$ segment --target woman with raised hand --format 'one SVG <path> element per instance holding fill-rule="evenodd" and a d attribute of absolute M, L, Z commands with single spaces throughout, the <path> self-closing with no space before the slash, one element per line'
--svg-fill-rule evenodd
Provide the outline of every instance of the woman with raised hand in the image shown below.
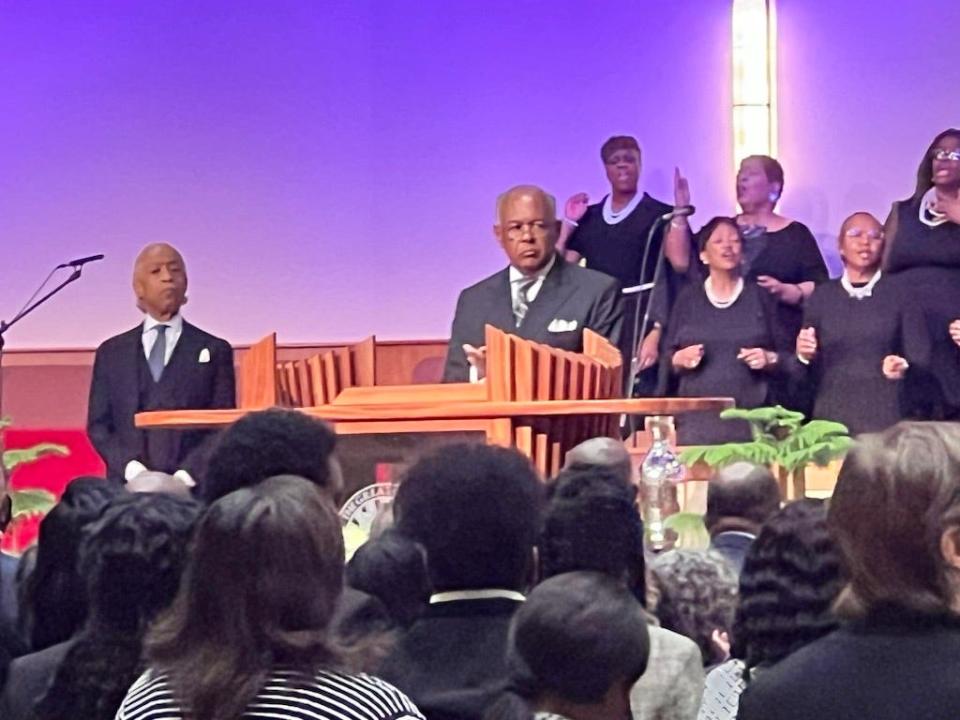
<path fill-rule="evenodd" d="M 908 404 L 901 380 L 929 362 L 929 339 L 919 314 L 905 295 L 898 278 L 883 275 L 880 268 L 884 244 L 884 231 L 878 220 L 868 213 L 858 212 L 847 218 L 840 229 L 839 247 L 844 266 L 843 277 L 819 285 L 806 303 L 804 325 L 796 340 L 797 375 L 810 383 L 816 395 L 812 417 L 842 422 L 853 434 L 883 430 L 903 418 Z"/>
<path fill-rule="evenodd" d="M 960 313 L 960 129 L 953 128 L 944 131 L 935 138 L 921 160 L 918 170 L 916 189 L 912 197 L 894 204 L 886 223 L 887 246 L 884 261 L 884 272 L 900 279 L 908 292 L 907 301 L 920 311 L 924 328 L 931 339 L 930 370 L 911 379 L 911 396 L 919 402 L 914 414 L 927 419 L 960 419 L 960 350 L 956 341 L 960 334 L 960 326 L 953 324 Z"/>
<path fill-rule="evenodd" d="M 212 504 L 197 528 L 194 548 L 175 602 L 148 636 L 146 655 L 148 669 L 128 692 L 116 717 L 120 720 L 236 720 L 241 717 L 301 720 L 389 720 L 423 717 L 413 703 L 402 693 L 381 680 L 355 671 L 370 660 L 365 647 L 341 648 L 333 638 L 329 627 L 343 587 L 344 553 L 340 519 L 328 498 L 314 485 L 300 477 L 274 477 L 259 484 L 230 493 Z"/>

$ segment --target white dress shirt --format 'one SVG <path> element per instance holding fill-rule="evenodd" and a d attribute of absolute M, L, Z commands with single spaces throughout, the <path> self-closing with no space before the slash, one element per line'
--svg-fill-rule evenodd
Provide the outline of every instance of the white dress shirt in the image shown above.
<path fill-rule="evenodd" d="M 511 297 L 511 307 L 516 307 L 520 290 L 525 281 L 535 278 L 535 280 L 526 293 L 528 304 L 533 302 L 537 296 L 543 284 L 545 278 L 549 273 L 556 261 L 556 254 L 554 254 L 545 266 L 534 275 L 526 275 L 512 265 L 509 268 L 509 274 Z"/>
<path fill-rule="evenodd" d="M 166 347 L 164 362 L 164 367 L 168 364 L 178 341 L 182 333 L 183 325 L 182 315 L 177 314 L 167 321 L 160 321 L 149 315 L 145 315 L 142 334 L 142 340 L 145 356 L 149 361 L 150 353 L 158 337 L 158 332 L 154 329 L 159 325 L 168 325 L 165 335 Z"/>

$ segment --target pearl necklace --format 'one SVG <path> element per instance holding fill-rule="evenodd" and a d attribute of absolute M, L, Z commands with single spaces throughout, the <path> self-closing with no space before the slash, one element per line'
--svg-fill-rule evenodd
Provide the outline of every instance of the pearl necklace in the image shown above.
<path fill-rule="evenodd" d="M 704 288 L 708 301 L 715 307 L 719 309 L 726 309 L 736 302 L 744 288 L 744 284 L 743 277 L 739 278 L 732 294 L 730 298 L 724 300 L 717 297 L 713 292 L 711 278 L 708 277 L 704 283 Z"/>
<path fill-rule="evenodd" d="M 612 207 L 612 195 L 609 195 L 605 198 L 602 209 L 603 218 L 607 224 L 612 225 L 617 224 L 626 218 L 638 205 L 642 199 L 642 194 L 638 191 L 626 206 L 618 211 L 614 211 Z"/>

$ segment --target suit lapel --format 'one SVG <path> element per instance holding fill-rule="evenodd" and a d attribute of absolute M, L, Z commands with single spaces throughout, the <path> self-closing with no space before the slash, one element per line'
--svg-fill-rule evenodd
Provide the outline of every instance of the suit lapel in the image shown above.
<path fill-rule="evenodd" d="M 555 316 L 556 312 L 576 289 L 576 285 L 566 281 L 566 261 L 558 256 L 554 266 L 545 278 L 541 287 L 535 299 L 530 305 L 521 327 L 523 337 L 534 339 L 547 336 L 547 328 Z"/>
<path fill-rule="evenodd" d="M 489 287 L 490 295 L 489 301 L 490 309 L 487 322 L 504 331 L 516 333 L 516 323 L 512 305 L 512 299 L 509 275 L 509 267 L 493 277 Z"/>
<path fill-rule="evenodd" d="M 165 386 L 164 391 L 173 394 L 180 405 L 187 399 L 182 397 L 188 390 L 188 385 L 185 381 L 189 374 L 191 362 L 197 362 L 198 355 L 197 344 L 198 334 L 193 326 L 184 321 L 180 337 L 161 378 L 160 384 Z"/>

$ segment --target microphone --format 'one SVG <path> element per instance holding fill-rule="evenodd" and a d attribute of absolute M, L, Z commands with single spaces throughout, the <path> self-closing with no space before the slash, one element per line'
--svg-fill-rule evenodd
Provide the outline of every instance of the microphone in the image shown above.
<path fill-rule="evenodd" d="M 680 206 L 675 208 L 670 212 L 661 216 L 661 220 L 664 222 L 668 222 L 675 218 L 682 217 L 687 217 L 693 215 L 697 209 L 694 206 L 691 205 L 687 206 Z"/>
<path fill-rule="evenodd" d="M 77 259 L 58 265 L 57 269 L 72 267 L 78 267 L 91 262 L 99 261 L 104 259 L 104 254 L 97 254 L 95 255 L 89 256 Z"/>

